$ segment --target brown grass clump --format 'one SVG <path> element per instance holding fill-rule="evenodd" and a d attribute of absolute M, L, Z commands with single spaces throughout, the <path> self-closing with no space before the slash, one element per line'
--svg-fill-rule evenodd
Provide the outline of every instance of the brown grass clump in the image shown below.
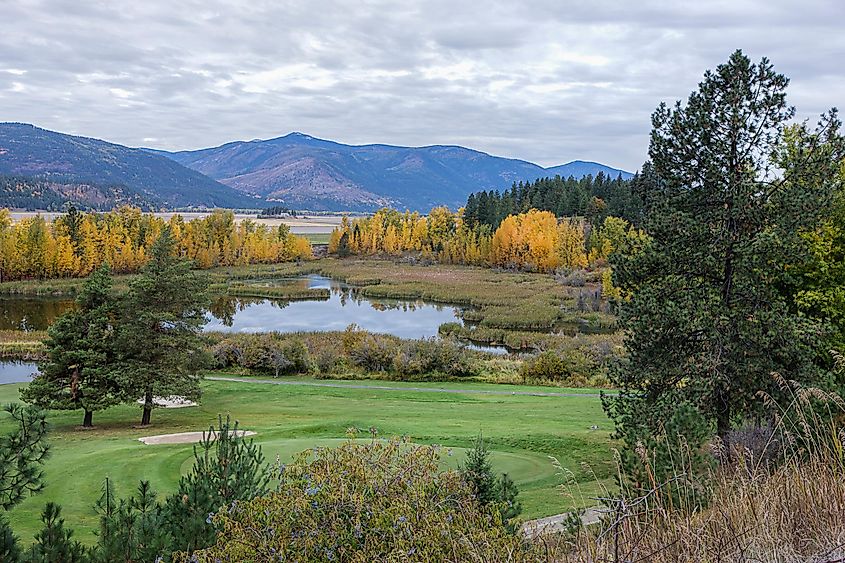
<path fill-rule="evenodd" d="M 637 498 L 619 496 L 603 499 L 602 522 L 591 527 L 575 526 L 568 533 L 538 540 L 555 546 L 555 554 L 549 561 L 588 563 L 611 562 L 792 562 L 803 561 L 832 563 L 845 561 L 845 437 L 842 397 L 815 389 L 799 389 L 793 382 L 780 382 L 792 391 L 792 401 L 773 418 L 764 450 L 754 452 L 736 444 L 720 447 L 721 464 L 703 479 L 710 492 L 707 506 L 678 506 L 667 491 L 687 481 L 686 468 L 679 467 L 673 480 L 658 484 L 649 492 Z"/>

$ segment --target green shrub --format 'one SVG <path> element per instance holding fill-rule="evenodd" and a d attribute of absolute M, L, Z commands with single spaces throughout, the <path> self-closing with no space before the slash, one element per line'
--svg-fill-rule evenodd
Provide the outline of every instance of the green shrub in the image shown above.
<path fill-rule="evenodd" d="M 547 350 L 525 360 L 521 369 L 522 380 L 545 380 L 564 383 L 575 386 L 586 386 L 595 366 L 591 360 L 580 350 L 575 349 L 566 351 L 556 350 Z"/>
<path fill-rule="evenodd" d="M 316 376 L 338 374 L 343 371 L 346 366 L 346 361 L 341 352 L 334 348 L 330 347 L 317 347 L 311 354 L 312 359 L 316 373 Z"/>
<path fill-rule="evenodd" d="M 237 364 L 241 367 L 258 371 L 274 373 L 276 377 L 287 374 L 304 373 L 308 372 L 310 368 L 310 357 L 307 348 L 300 339 L 283 339 L 274 334 L 261 334 L 242 340 L 241 353 Z M 224 341 L 215 347 L 225 353 Z"/>
<path fill-rule="evenodd" d="M 391 561 L 502 561 L 505 553 L 509 561 L 536 561 L 543 558 L 517 534 L 512 534 L 503 523 L 497 505 L 482 506 L 478 503 L 471 488 L 457 471 L 441 472 L 441 452 L 436 446 L 417 446 L 399 440 L 373 441 L 366 443 L 349 442 L 337 448 L 319 448 L 302 453 L 283 472 L 277 491 L 250 501 L 227 504 L 212 517 L 220 532 L 214 546 L 190 555 L 183 553 L 175 555 L 176 562 L 293 561 L 341 561 L 352 562 Z"/>
<path fill-rule="evenodd" d="M 211 355 L 215 363 L 219 367 L 229 367 L 241 365 L 243 354 L 243 348 L 242 343 L 234 339 L 226 339 L 214 344 L 211 348 Z"/>
<path fill-rule="evenodd" d="M 393 365 L 393 360 L 396 350 L 396 345 L 393 340 L 381 335 L 364 333 L 364 336 L 357 341 L 351 348 L 348 353 L 353 364 L 368 371 L 375 372 L 385 372 L 390 370 Z"/>
<path fill-rule="evenodd" d="M 393 369 L 400 376 L 416 375 L 432 373 L 438 373 L 452 377 L 463 377 L 473 375 L 474 370 L 465 350 L 452 340 L 438 340 L 434 338 L 403 342 L 393 360 Z"/>

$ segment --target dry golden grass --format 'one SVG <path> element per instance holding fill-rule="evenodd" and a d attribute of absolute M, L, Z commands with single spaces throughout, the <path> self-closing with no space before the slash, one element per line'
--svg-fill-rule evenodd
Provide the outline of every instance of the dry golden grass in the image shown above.
<path fill-rule="evenodd" d="M 46 331 L 33 331 L 29 332 L 6 330 L 0 330 L 0 358 L 7 359 L 19 359 L 23 360 L 40 359 L 44 353 L 43 339 L 47 336 Z"/>
<path fill-rule="evenodd" d="M 706 479 L 711 495 L 706 508 L 671 505 L 670 496 L 663 493 L 675 483 L 656 484 L 645 496 L 608 499 L 602 523 L 578 529 L 564 536 L 540 538 L 550 546 L 548 560 L 568 563 L 635 562 L 673 563 L 678 561 L 699 563 L 724 562 L 794 562 L 803 561 L 832 563 L 845 561 L 845 434 L 842 414 L 845 406 L 841 397 L 814 389 L 801 389 L 789 382 L 782 382 L 791 392 L 791 404 L 779 409 L 773 425 L 771 447 L 777 442 L 782 462 L 777 464 L 762 462 L 766 456 L 751 457 L 748 451 L 733 450 L 733 455 Z M 676 474 L 681 482 L 686 468 L 679 467 Z"/>

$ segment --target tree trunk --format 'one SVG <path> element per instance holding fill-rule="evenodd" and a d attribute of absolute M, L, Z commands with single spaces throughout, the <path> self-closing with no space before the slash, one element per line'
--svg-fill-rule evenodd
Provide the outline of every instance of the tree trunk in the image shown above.
<path fill-rule="evenodd" d="M 93 411 L 92 411 L 85 409 L 84 416 L 83 425 L 82 423 L 83 428 L 89 428 L 93 427 L 92 419 L 93 415 Z"/>
<path fill-rule="evenodd" d="M 731 407 L 727 389 L 720 385 L 716 395 L 716 415 L 717 435 L 723 440 L 731 429 Z"/>
<path fill-rule="evenodd" d="M 145 399 L 142 416 L 141 422 L 141 426 L 146 426 L 150 424 L 153 401 L 152 389 L 148 388 L 145 393 Z"/>

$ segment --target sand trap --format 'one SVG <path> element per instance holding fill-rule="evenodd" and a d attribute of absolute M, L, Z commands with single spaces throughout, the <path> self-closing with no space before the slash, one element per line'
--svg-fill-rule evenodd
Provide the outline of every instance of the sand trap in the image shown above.
<path fill-rule="evenodd" d="M 153 403 L 160 408 L 180 408 L 197 406 L 197 403 L 180 396 L 157 397 L 157 396 L 153 398 Z M 145 401 L 143 398 L 137 400 L 137 404 L 143 405 Z"/>
<path fill-rule="evenodd" d="M 152 436 L 138 438 L 138 440 L 147 445 L 170 444 L 175 444 L 196 443 L 203 440 L 204 432 L 186 432 Z M 238 437 L 253 436 L 257 432 L 251 431 L 237 430 Z"/>

